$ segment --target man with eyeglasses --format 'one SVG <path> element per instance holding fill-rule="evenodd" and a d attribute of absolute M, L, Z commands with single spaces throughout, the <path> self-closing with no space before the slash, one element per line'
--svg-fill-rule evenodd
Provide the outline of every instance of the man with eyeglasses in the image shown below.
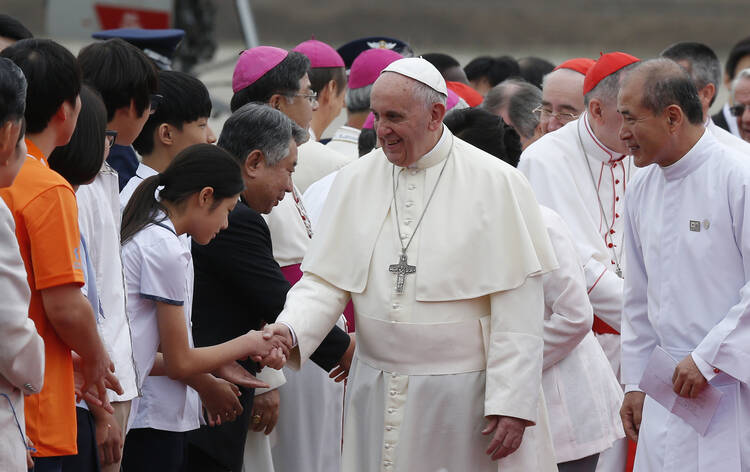
<path fill-rule="evenodd" d="M 735 104 L 729 108 L 731 115 L 735 118 L 740 137 L 745 141 L 750 142 L 750 67 L 739 72 L 732 83 L 731 92 L 732 103 Z"/>
<path fill-rule="evenodd" d="M 706 127 L 720 142 L 745 154 L 750 154 L 750 143 L 722 128 L 717 125 L 709 114 L 709 109 L 716 97 L 721 75 L 721 68 L 719 60 L 714 51 L 706 45 L 698 42 L 679 42 L 668 47 L 660 55 L 676 62 L 687 71 L 694 83 L 698 92 L 701 103 L 704 123 Z M 733 100 L 734 106 L 730 107 L 730 112 L 736 118 L 741 132 L 741 119 L 744 109 L 743 104 Z M 748 139 L 750 139 L 750 113 L 748 114 L 747 131 Z M 747 87 L 747 102 L 750 103 L 750 81 Z"/>
<path fill-rule="evenodd" d="M 616 108 L 619 85 L 623 72 L 639 59 L 621 52 L 613 52 L 601 56 L 586 72 L 582 85 L 584 111 L 579 118 L 556 130 L 544 135 L 522 153 L 518 167 L 528 178 L 540 204 L 552 208 L 567 222 L 574 237 L 579 258 L 584 267 L 587 289 L 595 315 L 593 329 L 616 374 L 619 378 L 620 354 L 620 329 L 623 292 L 623 241 L 625 190 L 634 168 L 626 148 L 618 135 L 622 119 Z M 601 453 L 599 470 L 622 472 L 626 458 L 627 443 L 620 440 L 611 448 Z"/>
<path fill-rule="evenodd" d="M 539 114 L 541 130 L 544 134 L 559 129 L 568 123 L 577 119 L 585 109 L 583 93 L 583 85 L 585 74 L 594 63 L 593 59 L 585 58 L 573 58 L 562 63 L 544 77 L 542 91 L 542 105 L 533 111 Z"/>

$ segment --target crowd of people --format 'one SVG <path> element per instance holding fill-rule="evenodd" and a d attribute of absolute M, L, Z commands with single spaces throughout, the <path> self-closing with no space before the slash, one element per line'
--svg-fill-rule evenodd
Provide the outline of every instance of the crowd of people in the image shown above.
<path fill-rule="evenodd" d="M 584 472 L 750 470 L 750 188 L 750 37 L 732 47 L 724 69 L 710 46 L 692 41 L 673 44 L 648 60 L 620 51 L 553 64 L 539 57 L 481 56 L 463 66 L 448 54 L 418 52 L 401 40 L 383 37 L 359 38 L 338 48 L 311 38 L 290 50 L 262 45 L 240 53 L 232 75 L 231 113 L 218 133 L 211 129 L 212 93 L 197 77 L 169 68 L 183 34 L 178 30 L 115 30 L 100 33 L 75 56 L 57 41 L 37 38 L 14 18 L 0 14 L 0 470 L 7 471 L 457 472 L 536 471 Z M 714 117 L 708 114 L 722 85 L 729 89 L 729 101 Z M 345 124 L 323 139 L 334 120 L 345 112 Z M 663 382 L 657 392 L 645 378 Z"/>

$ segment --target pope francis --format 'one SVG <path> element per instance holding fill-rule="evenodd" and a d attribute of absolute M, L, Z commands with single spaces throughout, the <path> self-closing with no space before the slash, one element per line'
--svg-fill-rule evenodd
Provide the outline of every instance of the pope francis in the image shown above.
<path fill-rule="evenodd" d="M 356 313 L 357 349 L 349 376 L 344 432 L 343 471 L 429 472 L 556 471 L 541 388 L 544 300 L 540 275 L 558 266 L 537 203 L 525 178 L 510 166 L 453 136 L 443 124 L 447 91 L 443 78 L 431 64 L 419 57 L 397 60 L 385 68 L 373 87 L 370 100 L 380 147 L 339 171 L 302 265 L 303 277 L 289 293 L 278 322 L 265 330 L 287 335 L 292 346 L 289 363 L 294 368 L 307 359 L 339 317 L 350 297 Z"/>

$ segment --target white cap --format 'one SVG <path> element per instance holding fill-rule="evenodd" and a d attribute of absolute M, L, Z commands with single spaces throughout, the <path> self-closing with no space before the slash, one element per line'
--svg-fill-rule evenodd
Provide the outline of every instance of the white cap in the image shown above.
<path fill-rule="evenodd" d="M 413 57 L 409 58 L 405 58 L 394 61 L 384 68 L 381 74 L 385 72 L 394 72 L 403 75 L 426 85 L 434 90 L 447 96 L 448 95 L 446 83 L 439 71 L 428 61 L 420 57 Z"/>

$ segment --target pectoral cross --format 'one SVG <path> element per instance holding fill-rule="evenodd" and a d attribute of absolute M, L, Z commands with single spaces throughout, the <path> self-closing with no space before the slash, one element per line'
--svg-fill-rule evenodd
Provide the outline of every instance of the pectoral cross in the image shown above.
<path fill-rule="evenodd" d="M 403 293 L 405 278 L 406 274 L 412 274 L 416 272 L 416 267 L 407 263 L 407 257 L 405 253 L 401 253 L 398 264 L 389 265 L 389 272 L 397 274 L 396 284 L 395 288 L 397 293 Z"/>

